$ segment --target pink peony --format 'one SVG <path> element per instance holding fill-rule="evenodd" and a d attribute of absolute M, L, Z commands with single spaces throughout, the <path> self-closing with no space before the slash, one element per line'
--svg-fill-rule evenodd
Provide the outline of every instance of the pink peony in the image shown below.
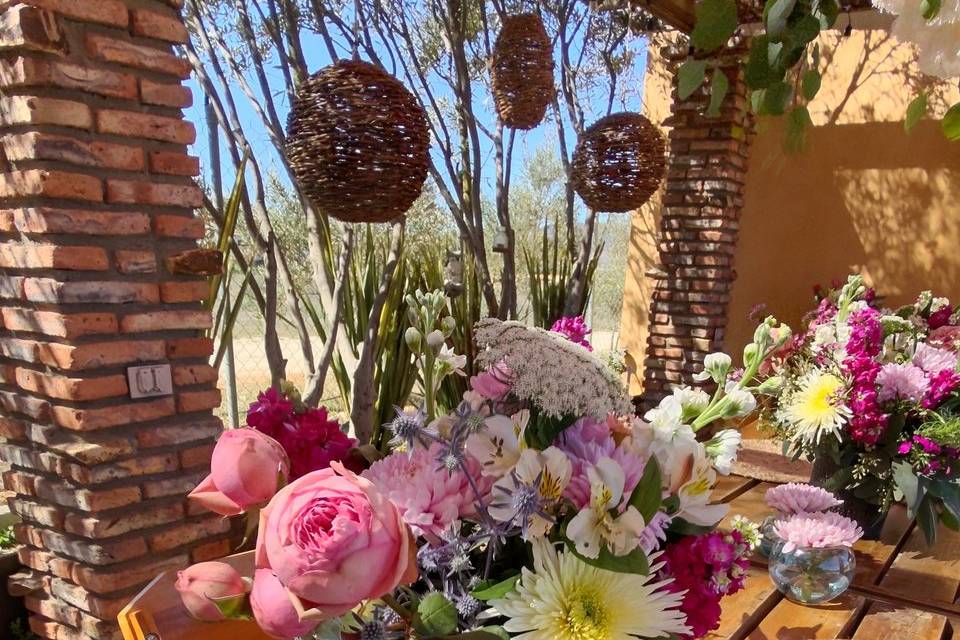
<path fill-rule="evenodd" d="M 266 504 L 286 481 L 289 474 L 289 462 L 282 446 L 270 437 L 251 428 L 226 430 L 215 445 L 211 460 L 211 473 L 189 494 L 189 498 L 218 514 L 228 516 L 240 514 L 252 507 Z"/>
<path fill-rule="evenodd" d="M 802 483 L 787 483 L 770 488 L 766 491 L 765 498 L 767 505 L 784 515 L 788 515 L 800 513 L 811 513 L 824 511 L 841 505 L 842 501 L 838 500 L 834 495 L 822 488 Z"/>
<path fill-rule="evenodd" d="M 396 506 L 381 493 L 373 483 L 352 473 L 335 461 L 330 468 L 310 473 L 283 488 L 261 513 L 256 552 L 257 570 L 270 569 L 287 592 L 301 622 L 320 622 L 343 614 L 363 601 L 390 593 L 400 584 L 411 584 L 417 577 L 415 543 Z M 269 582 L 257 596 L 263 619 L 290 620 L 289 612 L 281 609 L 283 601 L 276 592 L 276 585 Z"/>
<path fill-rule="evenodd" d="M 913 364 L 897 364 L 892 363 L 882 366 L 876 377 L 876 382 L 878 386 L 877 401 L 883 403 L 893 400 L 898 400 L 916 403 L 924 397 L 929 384 L 923 369 Z"/>
<path fill-rule="evenodd" d="M 338 422 L 329 419 L 326 408 L 309 409 L 304 413 L 295 416 L 293 425 L 285 424 L 279 436 L 279 440 L 290 457 L 291 465 L 291 479 L 296 479 L 311 472 L 328 468 L 333 461 L 342 462 L 354 472 L 363 471 L 357 460 L 351 457 L 350 452 L 356 445 L 356 440 L 343 433 Z"/>
<path fill-rule="evenodd" d="M 291 420 L 294 412 L 293 403 L 281 392 L 272 387 L 259 394 L 257 400 L 249 406 L 247 414 L 247 425 L 256 429 L 276 439 L 280 432 L 283 425 Z"/>
<path fill-rule="evenodd" d="M 502 361 L 477 375 L 470 378 L 470 388 L 481 397 L 488 400 L 497 401 L 501 400 L 509 394 L 513 381 L 513 374 L 506 362 Z"/>
<path fill-rule="evenodd" d="M 565 430 L 554 444 L 565 453 L 572 465 L 572 474 L 571 479 L 564 492 L 564 497 L 568 499 L 580 510 L 590 502 L 591 489 L 588 471 L 602 458 L 608 457 L 617 462 L 624 471 L 625 477 L 624 496 L 629 497 L 642 476 L 645 466 L 645 460 L 632 450 L 616 442 L 607 423 L 595 421 L 589 418 L 582 418 Z"/>
<path fill-rule="evenodd" d="M 821 513 L 806 513 L 796 514 L 775 523 L 774 530 L 777 536 L 785 542 L 783 550 L 788 553 L 797 548 L 822 548 L 840 546 L 851 546 L 862 537 L 863 532 L 853 520 L 834 512 L 823 512 Z"/>
<path fill-rule="evenodd" d="M 295 637 L 308 636 L 320 621 L 306 620 L 302 621 L 289 596 L 287 591 L 271 569 L 256 569 L 250 599 L 251 608 L 259 627 L 270 636 L 279 640 L 285 640 Z"/>
<path fill-rule="evenodd" d="M 205 562 L 193 565 L 178 573 L 175 588 L 179 595 L 184 606 L 192 617 L 198 620 L 208 622 L 219 622 L 227 619 L 217 604 L 218 600 L 230 609 L 233 604 L 239 612 L 242 608 L 242 603 L 246 596 L 246 584 L 238 571 L 228 564 L 221 562 Z"/>
<path fill-rule="evenodd" d="M 412 453 L 396 452 L 373 464 L 363 475 L 377 486 L 398 507 L 404 520 L 417 535 L 426 537 L 432 541 L 438 541 L 452 524 L 463 517 L 475 515 L 476 496 L 468 478 L 459 470 L 450 473 L 436 461 L 443 448 L 441 444 L 435 442 L 429 450 L 417 446 Z M 493 480 L 482 476 L 480 465 L 473 457 L 467 456 L 467 466 L 481 494 L 486 497 Z"/>
<path fill-rule="evenodd" d="M 592 332 L 586 324 L 582 316 L 576 316 L 572 317 L 563 317 L 556 321 L 551 328 L 551 331 L 561 334 L 573 343 L 581 345 L 589 351 L 593 350 L 588 338 Z"/>

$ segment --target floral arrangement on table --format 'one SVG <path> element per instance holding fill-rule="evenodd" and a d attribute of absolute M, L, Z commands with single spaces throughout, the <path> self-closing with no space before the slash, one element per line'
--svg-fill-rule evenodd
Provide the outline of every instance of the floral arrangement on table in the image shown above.
<path fill-rule="evenodd" d="M 730 358 L 718 353 L 707 359 L 705 376 L 718 384 L 715 395 L 687 388 L 678 390 L 640 420 L 632 415 L 632 405 L 617 376 L 583 346 L 556 333 L 492 319 L 479 321 L 475 333 L 481 366 L 458 407 L 448 413 L 439 412 L 436 393 L 444 376 L 461 374 L 443 339 L 453 325 L 431 293 L 418 296 L 417 321 L 405 337 L 419 365 L 424 398 L 413 408 L 400 408 L 387 426 L 387 450 L 376 453 L 334 433 L 326 416 L 301 406 L 290 392 L 265 391 L 247 414 L 251 428 L 227 431 L 215 447 L 210 475 L 190 497 L 220 514 L 259 513 L 254 576 L 241 576 L 223 563 L 202 563 L 180 572 L 177 587 L 188 610 L 202 621 L 251 616 L 267 634 L 280 639 L 302 636 L 370 640 L 410 638 L 562 640 L 701 637 L 719 625 L 721 598 L 742 588 L 749 556 L 759 540 L 758 526 L 738 517 L 728 533 L 715 530 L 728 508 L 709 499 L 718 473 L 727 473 L 739 447 L 739 433 L 724 429 L 702 444 L 696 432 L 714 421 L 745 416 L 756 408 L 751 382 L 766 359 L 782 348 L 790 333 L 768 318 L 744 353 L 744 369 L 734 377 Z M 298 425 L 309 425 L 307 435 L 295 435 Z M 349 464 L 366 459 L 362 472 Z M 320 449 L 308 455 L 297 448 Z"/>
<path fill-rule="evenodd" d="M 934 539 L 938 521 L 954 529 L 960 529 L 960 400 L 957 393 L 960 388 L 960 328 L 957 315 L 949 301 L 924 291 L 914 303 L 895 310 L 883 308 L 860 276 L 851 276 L 846 284 L 818 293 L 819 305 L 808 317 L 805 328 L 766 365 L 764 388 L 774 396 L 766 412 L 790 451 L 813 458 L 815 480 L 844 499 L 844 509 L 866 529 L 874 529 L 894 501 L 904 499 L 931 543 Z"/>
<path fill-rule="evenodd" d="M 818 604 L 834 599 L 848 588 L 855 574 L 856 560 L 852 547 L 864 533 L 854 520 L 832 510 L 843 506 L 843 502 L 824 489 L 806 484 L 790 483 L 770 488 L 765 495 L 765 501 L 779 514 L 764 522 L 764 539 L 772 539 L 768 567 L 771 578 L 779 589 L 790 599 L 806 604 Z"/>

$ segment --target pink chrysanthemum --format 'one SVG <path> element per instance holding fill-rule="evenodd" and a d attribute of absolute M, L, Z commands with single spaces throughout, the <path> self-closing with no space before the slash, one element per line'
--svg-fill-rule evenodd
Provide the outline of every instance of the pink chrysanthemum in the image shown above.
<path fill-rule="evenodd" d="M 587 418 L 582 418 L 573 425 L 564 431 L 554 444 L 565 453 L 572 465 L 571 479 L 564 492 L 564 497 L 568 499 L 580 510 L 590 502 L 591 487 L 587 471 L 603 458 L 611 458 L 621 466 L 625 475 L 624 496 L 629 497 L 642 476 L 646 461 L 633 451 L 617 445 L 607 424 Z"/>
<path fill-rule="evenodd" d="M 800 483 L 789 483 L 770 488 L 765 495 L 766 504 L 784 515 L 822 512 L 842 504 L 833 494 L 819 487 Z"/>
<path fill-rule="evenodd" d="M 584 347 L 589 351 L 592 351 L 592 346 L 589 341 L 588 337 L 592 331 L 587 326 L 583 317 L 579 316 L 573 317 L 564 317 L 556 321 L 551 328 L 551 331 L 562 334 L 569 340 Z"/>
<path fill-rule="evenodd" d="M 856 522 L 835 512 L 797 514 L 776 522 L 774 528 L 776 535 L 785 542 L 783 549 L 787 554 L 797 548 L 821 548 L 841 546 L 851 547 L 864 534 Z"/>
<path fill-rule="evenodd" d="M 667 530 L 674 518 L 662 511 L 657 511 L 652 517 L 650 521 L 640 533 L 640 548 L 648 555 L 659 548 L 661 543 L 666 541 L 666 536 Z"/>
<path fill-rule="evenodd" d="M 461 518 L 474 515 L 476 495 L 469 480 L 462 471 L 449 472 L 436 461 L 442 450 L 442 445 L 436 443 L 428 450 L 418 446 L 411 454 L 406 452 L 396 452 L 375 463 L 361 475 L 371 481 L 398 507 L 404 520 L 417 535 L 421 535 L 433 542 L 439 541 L 452 524 Z M 490 480 L 482 477 L 479 464 L 473 458 L 467 457 L 467 468 L 485 499 L 491 485 Z"/>
<path fill-rule="evenodd" d="M 958 355 L 947 349 L 939 348 L 925 343 L 921 343 L 917 345 L 913 360 L 913 363 L 929 375 L 933 375 L 945 370 L 953 370 L 957 367 Z"/>
<path fill-rule="evenodd" d="M 924 396 L 929 386 L 929 383 L 923 369 L 913 364 L 902 364 L 888 363 L 881 368 L 876 377 L 876 382 L 878 386 L 877 401 L 882 403 L 894 400 L 901 400 L 911 402 L 919 402 Z"/>

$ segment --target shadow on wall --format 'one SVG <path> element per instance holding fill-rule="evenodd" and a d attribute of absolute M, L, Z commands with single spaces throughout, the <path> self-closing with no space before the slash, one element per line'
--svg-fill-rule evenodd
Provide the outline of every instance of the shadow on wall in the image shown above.
<path fill-rule="evenodd" d="M 813 307 L 812 286 L 859 271 L 894 305 L 911 300 L 920 289 L 929 288 L 940 294 L 960 299 L 960 174 L 960 145 L 946 143 L 936 122 L 925 121 L 908 136 L 901 122 L 872 122 L 857 124 L 837 124 L 815 127 L 809 134 L 806 153 L 783 160 L 779 147 L 783 131 L 776 125 L 757 139 L 753 149 L 737 256 L 738 277 L 731 302 L 727 348 L 736 351 L 749 341 L 754 323 L 747 318 L 753 305 L 765 303 L 769 312 L 797 327 L 804 312 Z M 781 162 L 763 161 L 781 156 Z"/>

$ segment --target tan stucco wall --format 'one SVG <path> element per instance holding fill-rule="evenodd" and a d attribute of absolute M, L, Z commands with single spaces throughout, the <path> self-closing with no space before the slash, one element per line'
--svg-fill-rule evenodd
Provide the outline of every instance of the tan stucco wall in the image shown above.
<path fill-rule="evenodd" d="M 924 287 L 960 300 L 960 143 L 949 143 L 941 135 L 937 121 L 924 121 L 910 134 L 905 133 L 901 122 L 907 105 L 922 86 L 933 92 L 934 114 L 942 114 L 946 105 L 960 98 L 956 86 L 937 85 L 916 71 L 914 50 L 881 31 L 856 31 L 847 39 L 833 32 L 820 39 L 824 59 L 832 58 L 819 95 L 809 107 L 815 123 L 802 154 L 787 156 L 782 152 L 782 119 L 762 119 L 752 148 L 736 259 L 737 279 L 732 297 L 726 348 L 737 353 L 752 334 L 754 323 L 746 317 L 758 302 L 785 321 L 795 324 L 812 305 L 811 286 L 860 271 L 895 303 L 907 300 Z M 622 344 L 641 362 L 646 338 L 646 308 L 640 308 L 651 287 L 643 272 L 657 261 L 650 229 L 657 229 L 652 211 L 635 213 L 622 328 Z M 663 113 L 670 97 L 661 87 L 659 93 L 647 93 L 645 103 L 652 116 Z"/>

